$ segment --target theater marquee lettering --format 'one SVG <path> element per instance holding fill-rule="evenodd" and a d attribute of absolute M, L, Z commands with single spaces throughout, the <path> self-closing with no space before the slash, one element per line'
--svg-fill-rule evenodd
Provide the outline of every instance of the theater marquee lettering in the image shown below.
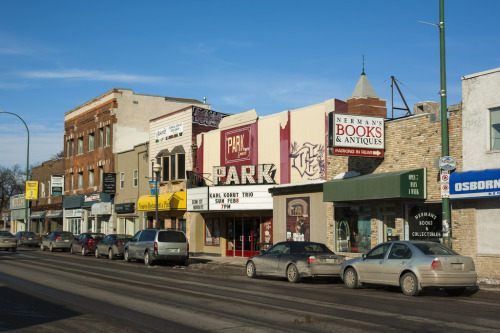
<path fill-rule="evenodd" d="M 258 165 L 224 166 L 218 166 L 213 168 L 213 181 L 214 185 L 245 185 L 268 184 L 275 184 L 274 176 L 277 171 L 273 169 L 275 164 L 262 164 Z"/>

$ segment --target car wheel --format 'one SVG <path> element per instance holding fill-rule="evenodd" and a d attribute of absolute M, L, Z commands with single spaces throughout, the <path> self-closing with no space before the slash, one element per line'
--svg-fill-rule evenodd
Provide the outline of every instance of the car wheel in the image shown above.
<path fill-rule="evenodd" d="M 300 276 L 297 268 L 295 264 L 290 264 L 287 269 L 287 278 L 289 282 L 296 283 L 300 281 Z"/>
<path fill-rule="evenodd" d="M 249 261 L 246 265 L 246 273 L 249 278 L 255 278 L 257 276 L 256 272 L 256 268 L 254 263 L 251 261 Z"/>
<path fill-rule="evenodd" d="M 144 258 L 144 264 L 147 266 L 153 266 L 154 264 L 152 259 L 148 251 L 146 253 L 145 251 Z"/>
<path fill-rule="evenodd" d="M 465 292 L 466 288 L 464 287 L 459 287 L 461 288 L 457 288 L 445 289 L 445 291 L 448 295 L 453 296 L 459 296 L 463 294 Z"/>
<path fill-rule="evenodd" d="M 127 248 L 124 252 L 124 261 L 129 262 L 131 261 L 131 258 L 130 258 L 128 249 Z"/>
<path fill-rule="evenodd" d="M 344 283 L 348 288 L 353 289 L 354 289 L 358 287 L 358 278 L 357 273 L 355 269 L 351 267 L 350 267 L 345 271 L 343 281 L 344 279 Z"/>
<path fill-rule="evenodd" d="M 53 244 L 51 243 L 49 246 L 49 250 L 50 252 L 54 252 Z"/>
<path fill-rule="evenodd" d="M 100 254 L 98 249 L 96 246 L 95 253 L 95 257 L 98 258 L 100 257 Z"/>
<path fill-rule="evenodd" d="M 43 251 L 45 250 L 45 248 L 43 244 L 40 244 L 40 250 Z"/>
<path fill-rule="evenodd" d="M 114 260 L 115 256 L 112 248 L 110 248 L 108 252 L 108 259 L 113 260 Z"/>
<path fill-rule="evenodd" d="M 72 245 L 70 247 L 70 252 L 71 254 L 75 254 L 75 252 Z"/>
<path fill-rule="evenodd" d="M 82 256 L 86 256 L 87 255 L 87 251 L 85 247 L 83 246 L 82 245 L 81 254 Z"/>
<path fill-rule="evenodd" d="M 415 296 L 419 294 L 418 285 L 418 280 L 416 276 L 411 272 L 407 272 L 407 273 L 403 275 L 400 281 L 400 285 L 402 290 L 405 295 L 411 296 Z"/>

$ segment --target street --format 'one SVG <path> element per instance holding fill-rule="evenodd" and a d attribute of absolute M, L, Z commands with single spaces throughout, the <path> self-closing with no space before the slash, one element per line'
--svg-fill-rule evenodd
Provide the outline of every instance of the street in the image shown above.
<path fill-rule="evenodd" d="M 447 332 L 497 332 L 500 325 L 500 291 L 471 290 L 461 297 L 451 297 L 440 291 L 428 291 L 417 297 L 404 296 L 399 289 L 369 287 L 356 290 L 347 289 L 340 281 L 307 280 L 297 284 L 290 283 L 283 279 L 264 278 L 252 279 L 247 278 L 242 267 L 223 265 L 215 260 L 211 262 L 191 258 L 188 266 L 162 264 L 146 268 L 142 262 L 127 263 L 121 260 L 98 259 L 93 256 L 72 255 L 68 252 L 43 252 L 38 249 L 22 247 L 15 253 L 0 251 L 0 331 L 19 330 L 25 332 L 86 332 L 90 331 L 123 332 L 190 332 L 199 331 L 222 332 L 330 332 L 334 331 L 353 332 Z"/>

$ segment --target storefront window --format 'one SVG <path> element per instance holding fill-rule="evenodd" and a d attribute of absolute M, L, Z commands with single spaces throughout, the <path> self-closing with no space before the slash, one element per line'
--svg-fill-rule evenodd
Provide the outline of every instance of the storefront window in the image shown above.
<path fill-rule="evenodd" d="M 219 219 L 206 219 L 205 224 L 205 245 L 210 246 L 219 246 L 220 244 L 220 223 Z"/>
<path fill-rule="evenodd" d="M 366 253 L 371 247 L 371 210 L 369 206 L 350 206 L 348 207 L 335 207 L 335 237 L 336 251 L 340 252 Z"/>
<path fill-rule="evenodd" d="M 438 204 L 409 205 L 407 218 L 409 230 L 409 240 L 427 240 L 439 242 L 442 237 L 442 206 L 439 202 Z"/>

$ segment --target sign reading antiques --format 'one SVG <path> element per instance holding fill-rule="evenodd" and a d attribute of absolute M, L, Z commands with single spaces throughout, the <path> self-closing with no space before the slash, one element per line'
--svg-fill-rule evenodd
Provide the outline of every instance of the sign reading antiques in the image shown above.
<path fill-rule="evenodd" d="M 335 114 L 334 139 L 334 154 L 358 156 L 383 157 L 384 143 L 384 119 L 380 117 L 372 117 L 344 114 Z"/>
<path fill-rule="evenodd" d="M 213 168 L 213 185 L 244 185 L 267 184 L 275 184 L 274 177 L 276 170 L 273 170 L 275 164 L 262 164 L 258 165 L 252 165 L 230 166 L 229 167 L 223 166 L 218 166 Z"/>

